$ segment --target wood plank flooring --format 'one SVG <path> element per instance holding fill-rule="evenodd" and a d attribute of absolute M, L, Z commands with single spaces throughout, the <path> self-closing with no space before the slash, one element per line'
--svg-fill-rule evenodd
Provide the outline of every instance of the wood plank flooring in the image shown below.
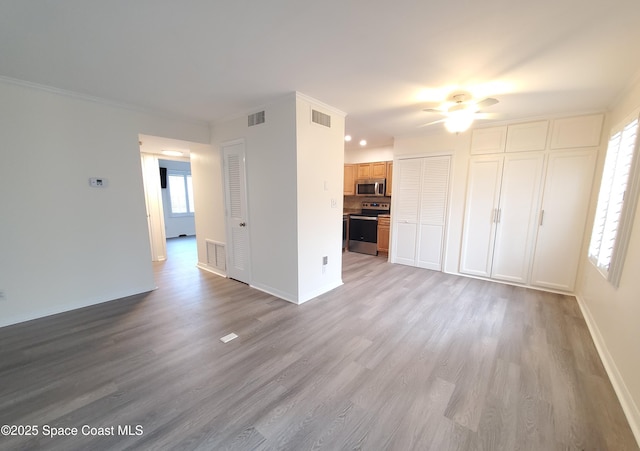
<path fill-rule="evenodd" d="M 322 450 L 638 450 L 636 443 L 600 361 L 574 298 L 387 263 L 384 259 L 353 253 L 344 253 L 343 286 L 299 307 L 235 282 L 195 269 L 194 238 L 169 240 L 169 260 L 155 265 L 158 291 L 0 329 L 0 425 L 38 425 L 37 437 L 0 436 L 0 449 L 95 450 L 145 449 Z M 43 437 L 44 427 L 78 427 L 77 436 Z M 115 436 L 83 435 L 82 425 L 115 431 Z M 240 337 L 224 345 L 219 339 L 232 331 Z M 118 425 L 132 427 L 131 435 L 118 434 Z"/>

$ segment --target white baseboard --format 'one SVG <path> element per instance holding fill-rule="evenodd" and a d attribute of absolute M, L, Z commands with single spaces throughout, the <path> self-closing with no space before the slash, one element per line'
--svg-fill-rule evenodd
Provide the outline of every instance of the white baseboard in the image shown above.
<path fill-rule="evenodd" d="M 227 274 L 225 272 L 221 271 L 216 268 L 211 267 L 203 263 L 197 262 L 196 267 L 203 270 L 217 275 L 223 277 L 227 278 Z"/>
<path fill-rule="evenodd" d="M 584 301 L 581 296 L 576 296 L 577 301 L 600 357 L 625 414 L 634 435 L 639 446 L 640 446 L 640 410 L 631 395 L 609 351 L 596 323 L 587 305 Z"/>
<path fill-rule="evenodd" d="M 295 304 L 299 304 L 297 297 L 295 294 L 288 293 L 260 283 L 255 284 L 251 283 L 250 287 L 271 295 L 292 303 Z"/>

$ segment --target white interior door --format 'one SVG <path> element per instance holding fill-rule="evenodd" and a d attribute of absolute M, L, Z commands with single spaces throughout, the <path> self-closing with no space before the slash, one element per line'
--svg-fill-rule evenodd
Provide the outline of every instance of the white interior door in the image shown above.
<path fill-rule="evenodd" d="M 158 158 L 153 154 L 141 153 L 141 160 L 147 217 L 152 261 L 162 261 L 166 260 L 166 236 L 160 179 Z"/>
<path fill-rule="evenodd" d="M 227 275 L 231 278 L 249 284 L 251 280 L 250 263 L 249 226 L 247 219 L 247 201 L 245 159 L 245 150 L 243 140 L 223 145 L 225 184 L 225 208 L 227 239 Z"/>
<path fill-rule="evenodd" d="M 501 193 L 496 221 L 497 225 L 491 274 L 492 278 L 520 283 L 527 283 L 530 266 L 533 244 L 537 228 L 537 216 L 544 158 L 544 154 L 540 153 L 525 152 L 505 155 L 501 186 Z"/>
<path fill-rule="evenodd" d="M 478 157 L 472 158 L 470 163 L 466 202 L 460 268 L 460 272 L 478 276 L 489 277 L 491 273 L 497 214 L 499 199 L 503 160 L 502 156 L 497 156 Z"/>
<path fill-rule="evenodd" d="M 540 212 L 537 240 L 535 250 L 531 282 L 533 285 L 560 290 L 573 291 L 583 242 L 585 224 L 588 210 L 596 156 L 592 149 L 550 153 L 544 189 L 542 208 Z"/>

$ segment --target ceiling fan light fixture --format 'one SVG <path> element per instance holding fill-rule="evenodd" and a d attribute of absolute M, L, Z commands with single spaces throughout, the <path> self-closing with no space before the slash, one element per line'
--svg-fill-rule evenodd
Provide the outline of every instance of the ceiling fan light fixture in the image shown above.
<path fill-rule="evenodd" d="M 458 133 L 466 131 L 470 127 L 473 122 L 474 118 L 474 111 L 471 109 L 460 109 L 455 111 L 451 111 L 445 122 L 445 127 L 449 132 L 454 133 Z"/>

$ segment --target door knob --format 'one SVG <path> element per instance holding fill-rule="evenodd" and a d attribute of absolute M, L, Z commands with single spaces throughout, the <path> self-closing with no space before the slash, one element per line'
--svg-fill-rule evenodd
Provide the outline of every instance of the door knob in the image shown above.
<path fill-rule="evenodd" d="M 246 225 L 246 223 L 244 222 L 242 222 L 238 225 L 241 227 L 245 227 Z"/>

